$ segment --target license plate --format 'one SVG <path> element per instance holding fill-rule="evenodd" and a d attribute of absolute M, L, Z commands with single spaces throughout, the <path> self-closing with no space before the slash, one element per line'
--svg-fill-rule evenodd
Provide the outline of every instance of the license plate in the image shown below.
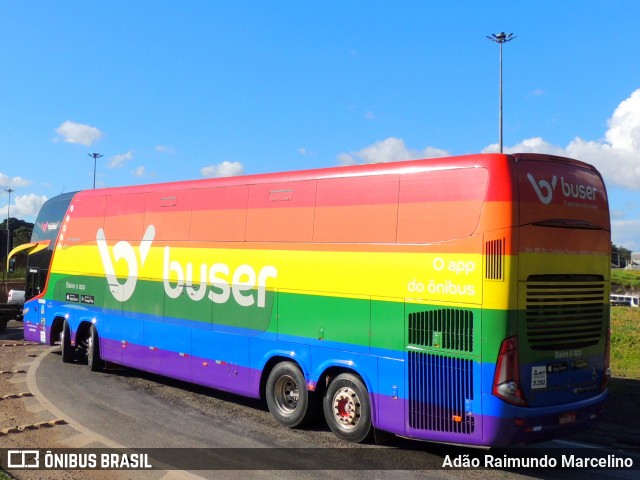
<path fill-rule="evenodd" d="M 575 423 L 576 419 L 576 414 L 573 412 L 570 412 L 566 413 L 560 414 L 559 419 L 559 423 L 560 425 L 564 425 L 568 424 Z"/>

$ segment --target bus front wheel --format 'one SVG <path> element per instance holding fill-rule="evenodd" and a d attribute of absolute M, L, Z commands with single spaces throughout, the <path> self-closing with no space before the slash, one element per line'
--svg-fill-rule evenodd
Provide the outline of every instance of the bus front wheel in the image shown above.
<path fill-rule="evenodd" d="M 342 439 L 353 442 L 360 443 L 369 439 L 372 433 L 371 411 L 369 397 L 366 387 L 360 378 L 350 373 L 344 373 L 337 376 L 328 386 L 323 403 L 324 414 L 328 425 L 335 435 Z"/>
<path fill-rule="evenodd" d="M 266 398 L 269 410 L 278 422 L 285 426 L 292 428 L 301 426 L 308 421 L 312 414 L 311 399 L 307 389 L 304 376 L 297 365 L 292 362 L 283 362 L 276 365 L 270 373 L 266 385 Z"/>
<path fill-rule="evenodd" d="M 89 337 L 87 341 L 87 362 L 89 367 L 91 371 L 98 371 L 102 369 L 104 363 L 101 358 L 100 354 L 99 343 L 99 339 L 97 331 L 94 325 L 91 325 L 90 330 Z"/>
<path fill-rule="evenodd" d="M 75 358 L 75 348 L 71 344 L 71 339 L 70 328 L 68 323 L 65 319 L 60 339 L 61 347 L 61 354 L 63 363 L 72 363 Z"/>

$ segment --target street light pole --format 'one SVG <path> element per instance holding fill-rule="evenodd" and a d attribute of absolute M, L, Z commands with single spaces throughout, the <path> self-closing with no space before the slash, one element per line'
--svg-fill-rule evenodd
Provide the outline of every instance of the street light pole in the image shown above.
<path fill-rule="evenodd" d="M 7 221 L 6 225 L 7 233 L 6 258 L 6 266 L 5 270 L 8 271 L 9 269 L 8 260 L 9 262 L 10 244 L 10 224 L 9 226 L 10 218 L 10 209 L 11 193 L 16 190 L 9 188 L 4 189 L 8 193 L 9 199 L 7 209 Z"/>
<path fill-rule="evenodd" d="M 103 155 L 99 153 L 91 153 L 87 155 L 91 157 L 94 159 L 94 163 L 93 182 L 93 189 L 95 189 L 96 175 L 96 173 L 97 159 L 102 157 Z"/>
<path fill-rule="evenodd" d="M 505 31 L 498 34 L 491 34 L 491 36 L 487 36 L 487 38 L 494 42 L 499 44 L 500 48 L 499 78 L 499 152 L 503 153 L 503 86 L 502 75 L 503 53 L 503 44 L 508 42 L 516 38 L 513 33 L 505 34 Z"/>

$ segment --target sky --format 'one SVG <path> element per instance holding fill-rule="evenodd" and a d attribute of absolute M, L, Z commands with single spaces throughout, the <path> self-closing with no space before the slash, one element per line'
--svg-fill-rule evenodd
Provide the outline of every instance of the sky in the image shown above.
<path fill-rule="evenodd" d="M 426 0 L 382 1 L 328 0 L 323 2 L 216 0 L 58 0 L 54 2 L 1 0 L 0 13 L 0 214 L 33 222 L 42 202 L 60 193 L 93 188 L 94 152 L 104 155 L 96 161 L 96 187 L 106 187 L 497 151 L 498 147 L 499 47 L 486 36 L 503 32 L 515 34 L 503 51 L 503 86 L 504 152 L 552 153 L 579 159 L 597 166 L 606 181 L 612 215 L 612 242 L 629 250 L 640 251 L 640 3 L 635 0 L 494 1 Z"/>

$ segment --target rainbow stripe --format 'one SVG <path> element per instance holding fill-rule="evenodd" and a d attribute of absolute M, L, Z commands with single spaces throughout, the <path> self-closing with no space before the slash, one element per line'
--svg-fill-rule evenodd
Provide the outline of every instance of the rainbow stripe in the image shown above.
<path fill-rule="evenodd" d="M 67 318 L 74 338 L 83 321 L 96 324 L 101 340 L 101 354 L 105 360 L 253 397 L 260 397 L 265 371 L 276 358 L 294 359 L 300 366 L 312 391 L 328 369 L 345 368 L 360 374 L 371 395 L 374 426 L 391 432 L 423 439 L 489 445 L 525 440 L 529 437 L 511 418 L 531 419 L 551 427 L 559 409 L 553 402 L 533 409 L 510 406 L 490 395 L 497 353 L 502 339 L 517 332 L 522 294 L 519 285 L 530 274 L 592 273 L 608 270 L 609 237 L 596 230 L 552 238 L 535 226 L 516 228 L 521 217 L 536 220 L 541 202 L 523 188 L 528 184 L 516 163 L 523 160 L 499 154 L 377 165 L 81 192 L 75 196 L 63 221 L 45 294 L 29 304 L 24 335 L 39 341 L 42 318 L 48 342 L 56 319 Z M 555 170 L 534 156 L 535 174 L 585 182 L 600 178 L 583 164 L 555 161 Z M 592 207 L 575 209 L 578 221 L 608 226 L 605 191 L 600 180 L 598 196 Z M 603 395 L 592 395 L 571 403 L 581 422 L 599 409 Z M 430 424 L 425 414 L 411 413 L 432 402 L 437 409 L 459 409 L 457 414 Z M 498 241 L 500 278 L 490 278 L 487 244 Z M 446 330 L 417 334 L 421 324 L 432 321 L 455 325 L 456 332 Z M 568 206 L 554 200 L 550 206 L 555 215 L 566 214 Z M 584 350 L 587 356 L 599 354 L 595 348 Z M 430 393 L 441 388 L 444 395 Z"/>

